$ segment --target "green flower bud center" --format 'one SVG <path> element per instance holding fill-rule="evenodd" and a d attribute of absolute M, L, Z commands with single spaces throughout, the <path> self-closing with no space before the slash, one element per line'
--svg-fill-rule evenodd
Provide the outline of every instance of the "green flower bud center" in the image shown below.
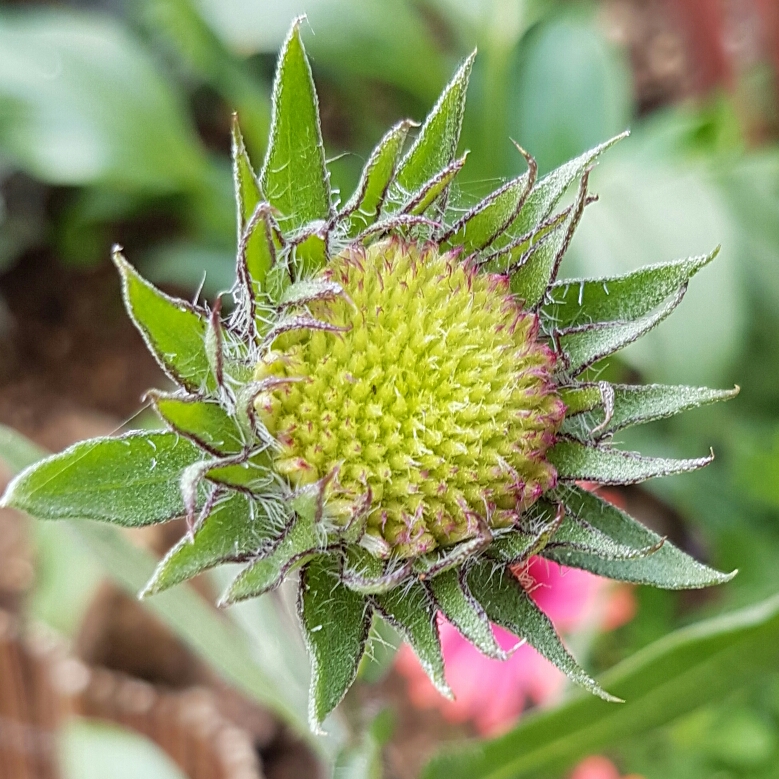
<path fill-rule="evenodd" d="M 394 240 L 365 248 L 351 248 L 333 261 L 324 275 L 342 287 L 344 295 L 307 304 L 308 313 L 339 331 L 304 329 L 281 334 L 255 371 L 258 381 L 273 376 L 294 379 L 259 395 L 254 406 L 278 445 L 276 468 L 295 488 L 328 477 L 325 509 L 339 528 L 361 523 L 361 542 L 379 556 L 413 557 L 476 535 L 483 520 L 493 527 L 510 526 L 527 507 L 555 484 L 556 473 L 545 458 L 565 411 L 552 383 L 553 355 L 536 337 L 539 322 L 510 295 L 506 278 L 478 273 L 451 254 Z"/>

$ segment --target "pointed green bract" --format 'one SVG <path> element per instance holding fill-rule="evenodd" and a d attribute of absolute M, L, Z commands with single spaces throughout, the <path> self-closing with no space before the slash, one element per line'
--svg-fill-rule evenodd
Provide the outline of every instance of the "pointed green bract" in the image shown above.
<path fill-rule="evenodd" d="M 253 306 L 256 296 L 262 291 L 269 292 L 266 280 L 276 261 L 276 251 L 271 216 L 271 209 L 268 203 L 260 203 L 251 214 L 239 241 L 238 253 L 239 271 L 239 278 L 243 277 L 247 292 L 248 299 L 252 304 L 250 313 L 253 317 Z"/>
<path fill-rule="evenodd" d="M 191 578 L 221 563 L 240 560 L 251 553 L 255 553 L 271 542 L 274 532 L 274 523 L 269 517 L 262 503 L 240 493 L 233 493 L 221 496 L 191 537 L 186 534 L 160 563 L 151 579 L 142 592 L 142 597 L 153 595 Z"/>
<path fill-rule="evenodd" d="M 517 217 L 507 229 L 506 236 L 521 235 L 531 230 L 548 216 L 570 185 L 578 178 L 582 176 L 586 169 L 592 165 L 602 153 L 619 141 L 626 137 L 629 133 L 622 133 L 561 166 L 548 174 L 534 187 Z"/>
<path fill-rule="evenodd" d="M 364 651 L 370 627 L 371 611 L 368 601 L 362 596 L 346 588 L 340 582 L 337 560 L 321 555 L 314 558 L 302 569 L 299 590 L 298 609 L 305 639 L 312 659 L 312 672 L 310 696 L 310 717 L 312 728 L 316 731 L 326 717 L 339 703 L 355 679 L 359 663 Z"/>
<path fill-rule="evenodd" d="M 436 620 L 436 607 L 424 586 L 418 581 L 410 581 L 386 593 L 372 596 L 373 601 L 381 614 L 385 616 L 393 626 L 397 628 L 414 651 L 422 666 L 436 688 L 445 697 L 452 698 L 453 696 L 445 677 L 443 659 Z"/>
<path fill-rule="evenodd" d="M 718 390 L 680 385 L 611 385 L 613 392 L 612 406 L 602 422 L 595 418 L 593 425 L 601 436 L 609 435 L 628 427 L 666 418 L 697 407 L 733 398 L 738 394 L 739 388 L 728 390 Z M 592 410 L 600 405 L 600 393 L 597 386 L 581 389 L 581 406 L 572 412 L 569 406 L 569 417 L 562 430 L 584 440 L 594 432 L 586 427 L 587 418 L 570 415 Z"/>
<path fill-rule="evenodd" d="M 278 586 L 285 575 L 291 568 L 315 552 L 322 545 L 318 529 L 312 522 L 301 517 L 294 518 L 281 535 L 274 547 L 266 554 L 241 572 L 222 597 L 219 605 L 226 605 L 261 595 Z"/>
<path fill-rule="evenodd" d="M 310 234 L 295 246 L 295 257 L 298 270 L 295 278 L 308 278 L 323 268 L 327 262 L 328 257 L 327 240 L 324 230 Z"/>
<path fill-rule="evenodd" d="M 260 179 L 261 190 L 268 201 L 279 213 L 278 222 L 287 231 L 294 231 L 311 221 L 328 219 L 331 211 L 329 180 L 326 168 L 319 116 L 318 103 L 311 71 L 300 36 L 300 18 L 293 25 L 280 54 L 273 92 L 273 107 L 270 140 Z"/>
<path fill-rule="evenodd" d="M 635 320 L 646 315 L 681 288 L 700 270 L 711 262 L 719 252 L 718 247 L 710 254 L 643 268 L 624 275 L 600 279 L 578 279 L 561 281 L 552 285 L 548 295 L 549 302 L 544 305 L 544 314 L 558 330 L 599 322 Z"/>
<path fill-rule="evenodd" d="M 514 576 L 506 568 L 497 568 L 487 560 L 475 564 L 468 573 L 468 583 L 475 597 L 483 604 L 488 616 L 492 621 L 526 641 L 567 676 L 572 681 L 605 700 L 619 701 L 602 689 L 576 662 L 563 645 L 550 620 L 537 606 Z"/>
<path fill-rule="evenodd" d="M 569 512 L 574 516 L 583 520 L 616 542 L 636 549 L 656 547 L 662 542 L 658 549 L 650 555 L 630 560 L 605 560 L 595 555 L 578 552 L 555 549 L 543 550 L 543 555 L 564 565 L 583 569 L 608 578 L 669 589 L 701 588 L 723 583 L 731 580 L 736 573 L 724 574 L 700 563 L 635 520 L 619 508 L 589 492 L 576 487 L 566 489 L 565 499 Z"/>
<path fill-rule="evenodd" d="M 22 510 L 39 519 L 93 519 L 131 527 L 160 523 L 183 515 L 185 511 L 179 487 L 179 481 L 182 471 L 203 458 L 203 452 L 190 442 L 173 433 L 132 433 L 116 438 L 94 439 L 80 443 L 25 470 L 10 484 L 3 498 L 3 505 Z"/>
<path fill-rule="evenodd" d="M 587 196 L 587 178 L 585 174 L 575 202 L 564 221 L 543 240 L 539 241 L 511 276 L 511 291 L 524 301 L 527 308 L 533 308 L 543 300 L 549 286 L 555 279 L 560 263 L 583 213 Z"/>
<path fill-rule="evenodd" d="M 270 455 L 265 451 L 261 451 L 240 462 L 236 462 L 231 458 L 221 464 L 215 463 L 204 472 L 204 478 L 216 484 L 260 495 L 266 492 L 273 481 L 273 473 Z"/>
<path fill-rule="evenodd" d="M 554 465 L 561 480 L 572 481 L 590 481 L 608 485 L 622 485 L 633 484 L 653 478 L 696 470 L 709 464 L 713 460 L 713 456 L 690 459 L 676 459 L 645 457 L 636 453 L 590 446 L 577 441 L 562 440 L 549 450 L 548 459 Z"/>
<path fill-rule="evenodd" d="M 452 227 L 449 234 L 442 239 L 442 244 L 453 247 L 462 247 L 466 255 L 487 248 L 505 229 L 513 220 L 527 197 L 535 181 L 535 167 L 526 173 L 506 184 L 475 207 Z"/>
<path fill-rule="evenodd" d="M 360 181 L 354 194 L 343 209 L 341 216 L 344 221 L 345 235 L 351 240 L 377 220 L 389 186 L 396 169 L 408 131 L 413 124 L 408 120 L 404 120 L 393 127 L 382 139 L 371 155 L 362 173 Z"/>
<path fill-rule="evenodd" d="M 216 380 L 211 369 L 205 348 L 205 339 L 208 322 L 205 314 L 185 301 L 169 297 L 141 277 L 126 261 L 117 247 L 111 255 L 122 277 L 125 306 L 150 350 L 164 371 L 176 382 L 192 392 L 213 391 L 216 387 Z"/>
<path fill-rule="evenodd" d="M 560 396 L 566 407 L 566 418 L 564 424 L 574 415 L 595 409 L 602 401 L 603 393 L 601 387 L 597 384 L 584 384 L 574 387 L 564 388 L 560 390 Z"/>
<path fill-rule="evenodd" d="M 473 596 L 457 571 L 451 569 L 432 578 L 429 583 L 430 590 L 437 605 L 441 612 L 458 630 L 463 636 L 487 656 L 496 659 L 506 659 L 506 654 L 497 643 L 485 611 L 481 605 Z"/>
<path fill-rule="evenodd" d="M 416 140 L 400 164 L 391 185 L 384 212 L 393 213 L 402 208 L 412 194 L 417 192 L 430 180 L 451 164 L 456 153 L 463 117 L 467 87 L 475 52 L 462 65 L 444 91 L 422 127 Z"/>
<path fill-rule="evenodd" d="M 236 201 L 237 215 L 238 241 L 240 242 L 250 220 L 262 198 L 258 181 L 248 156 L 238 122 L 237 116 L 233 116 L 231 132 L 232 144 L 232 154 L 234 185 Z"/>
<path fill-rule="evenodd" d="M 555 549 L 569 550 L 592 555 L 604 560 L 632 560 L 648 556 L 656 552 L 663 542 L 659 541 L 653 545 L 637 549 L 618 542 L 608 536 L 582 519 L 568 513 L 548 545 L 543 549 L 542 553 Z"/>
<path fill-rule="evenodd" d="M 579 331 L 570 331 L 560 336 L 559 343 L 565 357 L 567 370 L 575 376 L 591 365 L 623 348 L 651 330 L 667 318 L 683 299 L 686 288 L 686 284 L 656 312 L 631 322 L 623 323 L 598 324 L 590 326 L 583 326 Z"/>
<path fill-rule="evenodd" d="M 173 430 L 191 440 L 201 448 L 215 455 L 225 455 L 238 453 L 245 448 L 243 433 L 239 428 L 234 417 L 230 416 L 224 408 L 216 402 L 152 392 L 149 396 L 155 409 L 163 420 L 168 423 Z"/>
<path fill-rule="evenodd" d="M 404 206 L 400 211 L 413 215 L 422 215 L 447 192 L 451 183 L 464 165 L 467 157 L 467 152 L 463 157 L 449 165 L 420 189 Z"/>

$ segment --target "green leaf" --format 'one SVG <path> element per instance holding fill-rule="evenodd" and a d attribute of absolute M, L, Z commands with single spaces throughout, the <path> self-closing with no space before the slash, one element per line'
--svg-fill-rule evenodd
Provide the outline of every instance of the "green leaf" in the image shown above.
<path fill-rule="evenodd" d="M 733 578 L 736 572 L 724 574 L 700 563 L 632 518 L 614 505 L 583 489 L 572 487 L 565 490 L 564 497 L 567 509 L 573 517 L 583 520 L 617 543 L 636 549 L 655 547 L 662 542 L 662 546 L 650 555 L 637 559 L 624 561 L 603 559 L 595 555 L 574 551 L 546 549 L 541 554 L 564 565 L 583 569 L 612 579 L 650 585 L 666 589 L 686 589 L 706 587 L 726 582 Z"/>
<path fill-rule="evenodd" d="M 462 246 L 465 256 L 489 246 L 496 237 L 501 234 L 514 219 L 522 206 L 535 182 L 536 172 L 535 162 L 532 157 L 526 156 L 530 168 L 528 172 L 509 182 L 491 194 L 460 219 L 443 238 L 441 243 L 450 246 Z"/>
<path fill-rule="evenodd" d="M 184 436 L 208 452 L 217 456 L 235 454 L 244 450 L 245 446 L 242 433 L 235 421 L 216 401 L 207 401 L 192 397 L 175 396 L 157 392 L 148 392 L 147 396 L 162 419 L 176 432 Z"/>
<path fill-rule="evenodd" d="M 246 150 L 243 137 L 238 122 L 238 118 L 234 114 L 231 129 L 233 174 L 237 213 L 238 242 L 242 239 L 247 226 L 262 198 L 258 181 Z"/>
<path fill-rule="evenodd" d="M 598 384 L 588 384 L 575 387 L 562 388 L 559 392 L 561 399 L 566 407 L 566 419 L 572 416 L 594 409 L 602 402 L 603 396 L 601 388 Z"/>
<path fill-rule="evenodd" d="M 560 707 L 524 717 L 518 727 L 502 737 L 489 741 L 472 742 L 460 750 L 449 747 L 422 771 L 422 779 L 519 779 L 560 774 L 582 757 L 647 733 L 707 704 L 721 702 L 733 692 L 776 669 L 776 647 L 779 642 L 779 596 L 753 606 L 684 628 L 664 637 L 618 665 L 602 677 L 602 682 L 627 702 L 619 706 L 611 706 L 594 698 L 579 695 Z"/>
<path fill-rule="evenodd" d="M 276 250 L 274 240 L 274 231 L 271 219 L 271 206 L 263 202 L 258 205 L 250 216 L 244 231 L 239 238 L 238 251 L 238 276 L 245 286 L 250 315 L 254 317 L 254 299 L 262 291 L 268 291 L 266 281 L 269 273 L 276 263 Z"/>
<path fill-rule="evenodd" d="M 404 120 L 395 125 L 382 139 L 371 155 L 363 170 L 356 191 L 347 203 L 339 216 L 339 222 L 343 220 L 347 237 L 352 239 L 377 220 L 391 180 L 395 173 L 397 165 L 408 131 L 413 124 L 410 120 Z"/>
<path fill-rule="evenodd" d="M 273 475 L 271 459 L 266 451 L 261 451 L 245 461 L 218 465 L 208 469 L 203 475 L 209 481 L 236 489 L 243 490 L 259 495 L 265 493 L 273 480 Z"/>
<path fill-rule="evenodd" d="M 364 652 L 371 621 L 371 608 L 364 597 L 346 588 L 339 581 L 339 561 L 321 554 L 316 557 L 303 568 L 299 585 L 298 610 L 306 641 L 312 660 L 312 674 L 310 694 L 310 725 L 316 732 L 327 715 L 338 705 L 356 677 L 358 666 Z"/>
<path fill-rule="evenodd" d="M 526 641 L 567 676 L 572 681 L 605 700 L 615 702 L 620 700 L 605 692 L 576 662 L 563 645 L 550 620 L 538 607 L 517 580 L 506 567 L 497 567 L 489 561 L 479 561 L 468 571 L 468 583 L 475 598 L 483 605 L 490 620 Z"/>
<path fill-rule="evenodd" d="M 296 267 L 295 280 L 310 278 L 325 266 L 328 260 L 327 227 L 323 223 L 318 230 L 308 235 L 295 246 L 295 263 Z"/>
<path fill-rule="evenodd" d="M 391 185 L 387 203 L 384 208 L 385 213 L 393 213 L 402 208 L 412 194 L 417 192 L 452 163 L 457 149 L 464 111 L 467 86 L 475 55 L 475 51 L 466 59 L 445 89 L 423 125 L 414 143 L 399 165 Z"/>
<path fill-rule="evenodd" d="M 440 202 L 446 198 L 449 186 L 464 165 L 468 155 L 467 151 L 460 159 L 454 161 L 424 185 L 418 192 L 411 196 L 406 204 L 402 207 L 401 212 L 416 215 L 423 215 L 436 201 Z"/>
<path fill-rule="evenodd" d="M 295 516 L 284 530 L 274 547 L 260 559 L 250 565 L 240 573 L 220 599 L 219 605 L 223 606 L 261 595 L 278 586 L 291 568 L 322 547 L 318 525 L 301 517 Z"/>
<path fill-rule="evenodd" d="M 343 574 L 342 578 L 345 585 L 350 589 L 364 595 L 379 594 L 384 593 L 402 584 L 404 580 L 408 578 L 412 570 L 412 560 L 400 561 L 396 560 L 384 561 L 376 557 L 366 549 L 356 544 L 349 544 L 345 551 Z"/>
<path fill-rule="evenodd" d="M 508 227 L 506 243 L 512 234 L 519 236 L 532 230 L 547 218 L 570 185 L 586 171 L 602 153 L 629 134 L 625 132 L 598 146 L 561 166 L 547 175 L 534 187 L 514 222 Z"/>
<path fill-rule="evenodd" d="M 220 615 L 191 588 L 181 587 L 173 589 L 145 602 L 145 606 L 164 623 L 223 678 L 274 713 L 317 752 L 327 754 L 335 745 L 322 738 L 313 739 L 307 726 L 305 713 L 290 707 L 288 691 L 280 689 L 275 679 L 267 674 L 257 662 L 246 636 L 231 622 Z M 130 595 L 135 596 L 151 578 L 157 564 L 150 554 L 130 541 L 115 528 L 88 522 L 74 522 L 68 524 L 77 537 L 89 550 L 93 558 L 100 562 L 109 576 Z M 0 458 L 13 467 L 32 466 L 37 455 L 34 446 L 22 436 L 9 428 L 0 426 Z"/>
<path fill-rule="evenodd" d="M 549 286 L 555 279 L 561 262 L 583 213 L 587 200 L 588 171 L 585 171 L 575 202 L 563 222 L 532 247 L 511 276 L 510 284 L 512 292 L 525 302 L 526 307 L 534 307 L 543 301 Z"/>
<path fill-rule="evenodd" d="M 25 470 L 10 484 L 3 498 L 3 505 L 19 509 L 39 519 L 93 519 L 128 526 L 137 526 L 160 523 L 183 515 L 185 511 L 179 487 L 179 479 L 183 470 L 202 459 L 202 452 L 190 442 L 173 433 L 131 433 L 121 437 L 94 439 L 80 443 Z"/>
<path fill-rule="evenodd" d="M 487 616 L 483 608 L 470 592 L 464 579 L 458 571 L 450 569 L 430 579 L 429 587 L 436 604 L 445 617 L 454 625 L 463 636 L 487 656 L 497 659 L 506 659 L 506 654 L 500 647 L 495 638 Z"/>
<path fill-rule="evenodd" d="M 634 484 L 648 479 L 696 470 L 709 464 L 713 459 L 713 455 L 704 458 L 684 459 L 674 459 L 645 457 L 637 453 L 589 446 L 577 441 L 561 440 L 548 451 L 547 456 L 550 463 L 556 468 L 559 478 L 564 481 L 591 481 L 606 485 L 621 485 Z"/>
<path fill-rule="evenodd" d="M 278 527 L 261 502 L 240 493 L 231 493 L 220 497 L 208 515 L 196 529 L 193 536 L 185 535 L 160 563 L 141 595 L 145 597 L 156 594 L 222 563 L 241 560 L 251 553 L 256 553 L 278 533 Z"/>
<path fill-rule="evenodd" d="M 624 323 L 620 322 L 605 324 L 583 325 L 577 330 L 570 330 L 559 337 L 558 341 L 564 356 L 567 372 L 577 375 L 594 363 L 632 343 L 655 327 L 670 315 L 683 298 L 687 288 L 685 284 L 679 291 L 655 312 L 631 322 Z"/>
<path fill-rule="evenodd" d="M 676 292 L 700 270 L 711 262 L 719 252 L 719 247 L 709 254 L 643 268 L 623 275 L 597 279 L 570 279 L 554 283 L 549 291 L 547 301 L 541 310 L 541 316 L 547 318 L 557 331 L 580 325 L 611 321 L 631 321 L 646 315 Z"/>
<path fill-rule="evenodd" d="M 295 231 L 311 221 L 328 219 L 330 215 L 330 191 L 322 140 L 317 97 L 309 63 L 300 38 L 300 17 L 293 24 L 280 54 L 274 86 L 270 141 L 260 178 L 260 187 L 268 201 L 280 214 L 279 220 L 285 232 Z"/>
<path fill-rule="evenodd" d="M 372 600 L 380 613 L 398 630 L 413 649 L 426 673 L 438 691 L 447 698 L 452 699 L 453 695 L 444 675 L 444 664 L 436 619 L 436 606 L 424 586 L 416 579 L 408 584 L 385 593 L 372 596 Z"/>
<path fill-rule="evenodd" d="M 161 74 L 158 62 L 119 19 L 103 14 L 76 13 L 69 9 L 38 8 L 32 13 L 4 13 L 0 21 L 0 103 L 3 107 L 0 141 L 4 157 L 35 178 L 50 184 L 70 186 L 100 185 L 133 194 L 191 192 L 204 186 L 212 174 L 208 159 L 188 117 L 184 101 Z"/>
<path fill-rule="evenodd" d="M 495 539 L 486 551 L 487 555 L 506 564 L 514 564 L 526 561 L 529 557 L 540 552 L 551 540 L 558 529 L 563 519 L 562 515 L 556 516 L 554 512 L 546 516 L 539 516 L 539 512 L 550 505 L 546 503 L 544 507 L 535 506 L 532 516 L 534 521 L 539 523 L 540 527 L 534 532 L 529 532 L 517 527 Z"/>
<path fill-rule="evenodd" d="M 613 392 L 612 407 L 600 424 L 594 423 L 599 436 L 609 435 L 628 427 L 646 423 L 675 415 L 684 411 L 708 404 L 733 398 L 740 392 L 738 387 L 731 390 L 718 390 L 678 385 L 611 385 Z M 574 402 L 582 401 L 578 411 L 590 411 L 600 404 L 600 391 L 596 385 L 581 389 L 579 396 L 574 396 Z M 564 427 L 564 432 L 572 431 L 576 436 L 576 431 L 581 429 L 580 419 L 569 415 L 579 413 L 568 406 L 568 426 Z M 594 403 L 590 403 L 597 394 L 598 400 Z"/>
<path fill-rule="evenodd" d="M 616 541 L 587 522 L 574 514 L 567 513 L 550 542 L 540 553 L 545 555 L 552 551 L 563 557 L 569 552 L 586 554 L 602 560 L 615 561 L 634 560 L 652 555 L 663 545 L 663 539 L 659 540 L 654 544 L 639 548 L 631 547 Z"/>
<path fill-rule="evenodd" d="M 122 255 L 120 249 L 115 247 L 112 257 L 122 278 L 124 299 L 127 310 L 151 352 L 164 371 L 177 383 L 192 392 L 215 391 L 216 380 L 211 369 L 205 347 L 205 343 L 208 321 L 204 313 L 185 301 L 169 297 L 144 280 L 129 264 Z"/>

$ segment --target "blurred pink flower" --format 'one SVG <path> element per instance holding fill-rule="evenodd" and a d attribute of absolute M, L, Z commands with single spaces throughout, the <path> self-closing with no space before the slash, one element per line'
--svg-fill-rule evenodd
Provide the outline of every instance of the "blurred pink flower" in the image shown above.
<path fill-rule="evenodd" d="M 403 644 L 397 656 L 396 667 L 407 679 L 410 701 L 420 708 L 437 708 L 452 722 L 470 722 L 481 735 L 493 735 L 509 728 L 527 705 L 548 702 L 561 692 L 565 684 L 565 676 L 528 645 L 520 646 L 507 661 L 493 660 L 481 654 L 449 623 L 439 615 L 439 625 L 447 678 L 457 699 L 449 702 L 434 689 L 409 646 Z M 569 634 L 584 629 L 612 629 L 632 618 L 636 608 L 631 589 L 576 569 L 568 569 L 541 558 L 532 558 L 522 569 L 515 572 L 541 608 L 552 620 L 559 632 Z M 503 649 L 510 649 L 517 644 L 517 638 L 494 625 L 495 636 Z"/>
<path fill-rule="evenodd" d="M 576 767 L 571 775 L 570 779 L 644 779 L 635 773 L 623 778 L 614 764 L 609 760 L 602 756 L 593 756 L 585 759 Z"/>

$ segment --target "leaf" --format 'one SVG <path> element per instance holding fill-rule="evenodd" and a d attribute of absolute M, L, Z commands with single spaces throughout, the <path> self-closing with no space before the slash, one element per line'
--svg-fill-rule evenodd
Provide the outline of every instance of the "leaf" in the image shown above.
<path fill-rule="evenodd" d="M 208 323 L 204 313 L 184 301 L 167 296 L 141 277 L 129 264 L 122 255 L 119 247 L 115 247 L 112 257 L 122 278 L 125 306 L 151 352 L 161 367 L 170 378 L 191 392 L 214 391 L 217 385 L 205 349 L 205 342 Z"/>
<path fill-rule="evenodd" d="M 608 435 L 628 427 L 661 419 L 704 405 L 733 398 L 739 393 L 738 386 L 732 390 L 719 390 L 678 385 L 611 385 L 614 394 L 611 414 L 597 427 L 598 436 Z M 581 411 L 588 411 L 599 405 L 599 400 L 592 404 L 595 395 L 600 395 L 597 386 L 582 388 L 580 396 L 573 396 L 582 401 Z M 568 415 L 578 413 L 569 406 Z"/>
<path fill-rule="evenodd" d="M 390 129 L 372 153 L 362 172 L 356 191 L 347 203 L 339 216 L 339 223 L 343 220 L 347 238 L 354 238 L 378 218 L 390 182 L 395 173 L 399 157 L 409 129 L 414 125 L 410 120 L 403 120 Z"/>
<path fill-rule="evenodd" d="M 563 354 L 568 372 L 577 375 L 594 363 L 632 343 L 655 327 L 671 314 L 681 301 L 687 289 L 685 285 L 671 298 L 655 312 L 632 322 L 622 323 L 600 324 L 584 326 L 577 330 L 570 330 L 559 337 L 558 342 Z"/>
<path fill-rule="evenodd" d="M 196 398 L 171 395 L 153 391 L 146 394 L 158 414 L 173 430 L 187 438 L 208 452 L 217 456 L 239 453 L 245 448 L 243 436 L 234 419 L 215 401 L 207 401 Z"/>
<path fill-rule="evenodd" d="M 467 152 L 459 159 L 454 161 L 429 181 L 415 194 L 410 197 L 407 203 L 402 207 L 401 212 L 416 215 L 422 215 L 437 201 L 442 202 L 447 196 L 449 186 L 464 165 L 467 158 Z"/>
<path fill-rule="evenodd" d="M 262 197 L 258 181 L 247 153 L 239 125 L 237 115 L 233 115 L 231 130 L 234 189 L 237 209 L 237 236 L 240 243 L 249 222 L 261 201 Z"/>
<path fill-rule="evenodd" d="M 319 229 L 306 236 L 303 240 L 295 245 L 295 260 L 296 270 L 295 279 L 297 280 L 311 277 L 324 267 L 328 260 L 327 225 L 320 223 Z"/>
<path fill-rule="evenodd" d="M 422 779 L 521 779 L 544 775 L 558 775 L 582 757 L 647 733 L 707 704 L 721 702 L 733 692 L 774 670 L 776 662 L 776 646 L 779 641 L 779 596 L 758 604 L 678 630 L 642 650 L 603 675 L 602 682 L 627 702 L 617 707 L 592 698 L 579 695 L 555 709 L 528 715 L 514 730 L 494 740 L 473 742 L 458 750 L 449 746 L 422 771 Z"/>
<path fill-rule="evenodd" d="M 521 235 L 532 230 L 537 225 L 547 218 L 569 186 L 589 168 L 601 154 L 629 134 L 626 132 L 619 135 L 564 164 L 541 179 L 531 192 L 515 220 L 508 228 L 506 234 L 507 241 L 513 235 Z"/>
<path fill-rule="evenodd" d="M 129 434 L 115 438 L 100 438 L 82 442 L 27 469 L 12 481 L 3 498 L 3 505 L 21 510 L 39 519 L 92 519 L 127 526 L 137 526 L 160 523 L 183 515 L 185 511 L 179 487 L 179 479 L 183 470 L 200 460 L 202 452 L 190 442 L 172 433 L 142 433 Z"/>
<path fill-rule="evenodd" d="M 546 556 L 547 552 L 555 551 L 563 558 L 570 552 L 587 554 L 602 560 L 615 561 L 633 560 L 653 555 L 664 543 L 664 539 L 659 539 L 656 543 L 640 548 L 636 548 L 617 542 L 581 518 L 568 512 L 550 542 L 540 553 Z"/>
<path fill-rule="evenodd" d="M 339 581 L 339 565 L 336 559 L 322 555 L 316 557 L 302 569 L 298 597 L 298 610 L 305 638 L 312 660 L 312 672 L 309 716 L 312 729 L 316 732 L 325 718 L 340 702 L 356 677 L 358 666 L 364 652 L 371 621 L 371 610 L 365 598 L 343 586 Z"/>
<path fill-rule="evenodd" d="M 479 251 L 490 245 L 493 240 L 502 233 L 513 220 L 524 203 L 535 182 L 536 168 L 534 159 L 527 154 L 526 159 L 529 166 L 528 172 L 512 180 L 491 194 L 460 219 L 443 237 L 441 243 L 450 246 L 462 246 L 465 256 L 475 251 Z"/>
<path fill-rule="evenodd" d="M 542 301 L 549 286 L 555 279 L 561 262 L 580 220 L 587 202 L 587 190 L 589 171 L 585 169 L 575 203 L 562 223 L 531 248 L 521 263 L 511 275 L 510 283 L 512 292 L 525 302 L 526 307 L 534 307 Z"/>
<path fill-rule="evenodd" d="M 420 663 L 437 690 L 447 698 L 452 699 L 453 695 L 444 675 L 444 664 L 436 619 L 436 607 L 424 586 L 418 580 L 413 580 L 386 593 L 372 596 L 372 600 L 378 610 L 402 635 L 417 655 Z"/>
<path fill-rule="evenodd" d="M 542 306 L 541 313 L 558 331 L 571 327 L 609 321 L 631 321 L 646 315 L 686 284 L 696 273 L 711 262 L 719 252 L 719 247 L 709 254 L 668 263 L 645 267 L 627 274 L 599 279 L 573 279 L 554 283 L 549 290 L 546 303 Z"/>
<path fill-rule="evenodd" d="M 266 280 L 276 261 L 276 250 L 274 240 L 274 231 L 271 219 L 271 206 L 261 201 L 250 216 L 245 229 L 239 237 L 238 252 L 238 278 L 243 281 L 246 290 L 247 300 L 250 304 L 250 315 L 254 316 L 254 299 L 261 291 L 267 291 Z"/>
<path fill-rule="evenodd" d="M 548 450 L 547 459 L 555 468 L 560 479 L 564 481 L 591 481 L 606 485 L 621 485 L 634 484 L 648 479 L 696 470 L 709 464 L 713 459 L 713 455 L 704 458 L 686 459 L 674 459 L 646 457 L 636 453 L 589 446 L 577 441 L 561 440 Z"/>
<path fill-rule="evenodd" d="M 207 470 L 203 475 L 209 481 L 229 487 L 254 493 L 260 495 L 266 492 L 273 481 L 273 473 L 271 459 L 267 452 L 263 450 L 243 462 L 215 465 Z"/>
<path fill-rule="evenodd" d="M 463 636 L 487 656 L 496 659 L 506 659 L 506 654 L 501 648 L 494 636 L 489 620 L 481 604 L 472 596 L 460 571 L 450 569 L 429 580 L 428 586 L 437 605 L 441 612 L 458 630 Z"/>
<path fill-rule="evenodd" d="M 257 552 L 280 532 L 278 527 L 261 502 L 240 493 L 232 493 L 222 496 L 195 531 L 193 536 L 185 535 L 160 563 L 140 596 L 148 597 L 189 579 L 221 563 L 240 560 L 250 554 Z"/>
<path fill-rule="evenodd" d="M 145 606 L 165 624 L 224 679 L 273 712 L 318 753 L 328 755 L 338 745 L 321 738 L 313 738 L 307 726 L 305 714 L 290 705 L 288 691 L 281 689 L 274 678 L 266 674 L 254 658 L 254 648 L 249 645 L 247 638 L 234 624 L 220 615 L 191 588 L 180 587 L 161 594 L 144 602 Z M 86 522 L 74 522 L 68 524 L 77 537 L 89 550 L 93 558 L 99 561 L 109 576 L 130 595 L 136 595 L 153 575 L 157 562 L 150 554 L 131 542 L 114 527 Z M 9 428 L 0 426 L 0 458 L 15 468 L 34 464 L 34 446 L 22 436 Z"/>
<path fill-rule="evenodd" d="M 319 527 L 312 522 L 300 517 L 295 516 L 284 530 L 271 551 L 261 558 L 247 567 L 239 574 L 218 602 L 221 607 L 243 600 L 261 595 L 278 586 L 291 568 L 296 564 L 323 547 L 319 532 Z"/>
<path fill-rule="evenodd" d="M 549 618 L 540 610 L 508 568 L 496 565 L 488 561 L 481 561 L 470 567 L 467 580 L 474 597 L 482 604 L 490 620 L 526 641 L 567 676 L 570 680 L 607 701 L 616 702 L 620 700 L 605 692 L 576 662 L 562 644 Z"/>
<path fill-rule="evenodd" d="M 650 555 L 632 560 L 606 560 L 591 554 L 553 549 L 543 550 L 542 555 L 564 565 L 583 569 L 612 579 L 650 585 L 666 589 L 686 589 L 706 587 L 727 582 L 734 577 L 736 572 L 724 574 L 700 563 L 676 547 L 666 539 L 659 548 Z M 585 490 L 575 487 L 566 488 L 564 498 L 567 509 L 573 517 L 583 520 L 617 543 L 636 549 L 656 547 L 663 539 L 612 504 Z"/>
<path fill-rule="evenodd" d="M 464 111 L 467 86 L 475 55 L 475 51 L 466 59 L 445 89 L 423 125 L 414 143 L 399 165 L 390 187 L 390 193 L 383 209 L 385 213 L 391 214 L 402 208 L 412 194 L 419 191 L 424 185 L 452 163 L 457 149 Z"/>
<path fill-rule="evenodd" d="M 3 154 L 30 175 L 49 184 L 72 186 L 101 185 L 134 194 L 189 192 L 207 185 L 213 175 L 208 158 L 186 113 L 184 102 L 161 74 L 158 61 L 119 20 L 105 15 L 68 13 L 68 9 L 38 8 L 35 13 L 4 14 L 0 22 L 0 103 L 4 107 L 0 138 Z"/>
<path fill-rule="evenodd" d="M 598 384 L 587 384 L 574 387 L 562 388 L 559 392 L 560 397 L 566 407 L 566 420 L 570 417 L 596 408 L 602 401 L 603 394 L 601 388 Z"/>
<path fill-rule="evenodd" d="M 270 140 L 260 179 L 260 187 L 268 201 L 280 214 L 279 220 L 286 233 L 293 231 L 312 221 L 329 219 L 331 210 L 329 181 L 326 168 L 319 116 L 318 102 L 310 67 L 300 36 L 300 17 L 293 24 L 280 54 L 273 91 L 273 104 Z"/>

